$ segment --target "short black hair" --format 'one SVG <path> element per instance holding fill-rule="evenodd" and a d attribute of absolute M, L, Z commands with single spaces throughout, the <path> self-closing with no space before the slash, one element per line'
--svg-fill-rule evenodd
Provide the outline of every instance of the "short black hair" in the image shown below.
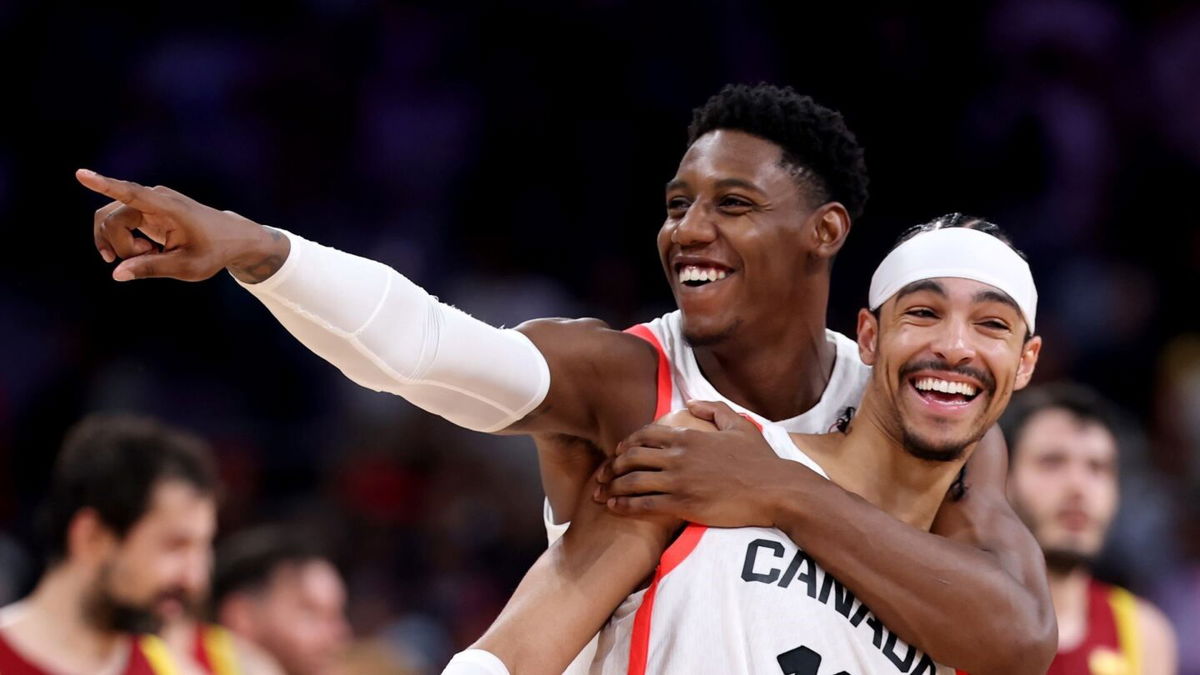
<path fill-rule="evenodd" d="M 811 97 L 800 94 L 790 87 L 780 87 L 763 83 L 754 86 L 729 84 L 693 112 L 693 119 L 688 131 L 689 146 L 702 136 L 717 129 L 727 129 L 745 132 L 776 144 L 782 149 L 782 160 L 821 203 L 836 201 L 844 206 L 852 219 L 861 217 L 868 195 L 868 175 L 862 148 L 839 112 L 816 103 Z"/>
<path fill-rule="evenodd" d="M 285 566 L 302 564 L 315 561 L 330 561 L 324 545 L 314 534 L 295 527 L 280 525 L 266 525 L 242 530 L 230 536 L 217 546 L 211 584 L 211 610 L 214 620 L 223 601 L 232 594 L 240 592 L 255 592 L 265 588 L 277 570 Z"/>
<path fill-rule="evenodd" d="M 993 236 L 1007 245 L 1024 260 L 1027 260 L 1026 254 L 1014 245 L 1007 233 L 998 225 L 983 218 L 955 212 L 943 215 L 925 223 L 915 225 L 902 232 L 893 245 L 891 251 L 906 241 L 921 233 L 950 228 L 963 228 L 977 230 Z"/>
<path fill-rule="evenodd" d="M 1120 437 L 1118 426 L 1118 413 L 1112 404 L 1092 389 L 1076 383 L 1053 383 L 1032 388 L 1014 395 L 999 423 L 1004 434 L 1010 458 L 1014 457 L 1023 431 L 1032 418 L 1042 411 L 1054 409 L 1064 410 L 1081 422 L 1101 425 L 1116 438 Z"/>
<path fill-rule="evenodd" d="M 202 493 L 216 495 L 217 475 L 210 449 L 200 438 L 150 418 L 127 414 L 95 414 L 85 418 L 68 430 L 52 476 L 48 499 L 43 506 L 39 523 L 49 563 L 58 563 L 67 556 L 67 534 L 71 521 L 82 508 L 94 509 L 101 521 L 119 537 L 124 537 L 145 513 L 156 485 L 162 480 L 178 480 L 188 483 Z"/>

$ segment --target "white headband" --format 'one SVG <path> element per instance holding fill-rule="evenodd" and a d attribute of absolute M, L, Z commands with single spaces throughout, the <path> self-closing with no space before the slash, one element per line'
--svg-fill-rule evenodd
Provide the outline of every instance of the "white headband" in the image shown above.
<path fill-rule="evenodd" d="M 919 233 L 890 252 L 877 268 L 872 278 L 869 294 L 869 309 L 875 310 L 904 287 L 916 281 L 944 277 L 969 279 L 993 286 L 1013 299 L 1023 314 L 1030 332 L 1034 331 L 1037 300 L 1037 292 L 1028 263 L 1009 246 L 993 235 L 960 226 Z"/>

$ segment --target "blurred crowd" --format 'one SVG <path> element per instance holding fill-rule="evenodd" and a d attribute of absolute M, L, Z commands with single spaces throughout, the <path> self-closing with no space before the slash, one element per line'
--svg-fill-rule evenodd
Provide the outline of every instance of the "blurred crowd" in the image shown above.
<path fill-rule="evenodd" d="M 0 216 L 8 249 L 0 281 L 0 605 L 27 593 L 42 567 L 32 525 L 65 430 L 86 412 L 123 409 L 149 414 L 199 432 L 215 446 L 221 485 L 218 539 L 265 522 L 289 522 L 324 541 L 346 584 L 351 631 L 405 672 L 432 672 L 482 632 L 545 543 L 536 459 L 528 439 L 485 437 L 458 429 L 393 397 L 360 389 L 297 344 L 233 280 L 115 284 L 90 243 L 91 212 L 101 203 L 72 182 L 77 167 L 175 188 L 204 202 L 391 265 L 444 299 L 491 323 L 508 325 L 539 316 L 597 316 L 619 326 L 647 320 L 672 308 L 652 241 L 662 218 L 661 189 L 682 152 L 690 111 L 726 82 L 787 83 L 842 111 L 866 147 L 873 195 L 835 267 L 829 326 L 850 334 L 873 268 L 903 228 L 952 210 L 979 214 L 1004 226 L 1030 258 L 1043 300 L 1038 325 L 1046 340 L 1037 381 L 1075 380 L 1094 387 L 1124 409 L 1121 463 L 1123 502 L 1098 573 L 1155 601 L 1177 626 L 1184 674 L 1199 674 L 1200 592 L 1200 327 L 1194 294 L 1200 286 L 1200 225 L 1188 199 L 1200 177 L 1200 9 L 1186 2 L 1017 1 L 865 10 L 843 3 L 627 2 L 402 3 L 332 0 L 249 4 L 0 2 L 0 52 L 7 67 L 8 123 L 0 132 Z"/>

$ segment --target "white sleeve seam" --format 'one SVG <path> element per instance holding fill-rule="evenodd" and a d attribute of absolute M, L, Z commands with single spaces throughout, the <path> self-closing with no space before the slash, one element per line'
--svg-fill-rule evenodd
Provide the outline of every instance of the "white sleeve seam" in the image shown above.
<path fill-rule="evenodd" d="M 383 290 L 372 312 L 363 324 L 349 335 L 356 339 L 365 330 L 371 325 L 382 310 L 390 293 L 393 282 L 393 274 L 391 270 L 387 269 L 384 274 L 386 282 Z"/>

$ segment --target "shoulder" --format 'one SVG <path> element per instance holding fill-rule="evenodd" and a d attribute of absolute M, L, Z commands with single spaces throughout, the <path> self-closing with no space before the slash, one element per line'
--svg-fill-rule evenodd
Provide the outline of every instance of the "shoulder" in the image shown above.
<path fill-rule="evenodd" d="M 27 606 L 25 601 L 19 601 L 0 608 L 0 629 L 9 629 L 15 624 L 19 622 L 25 613 Z"/>
<path fill-rule="evenodd" d="M 656 420 L 656 424 L 679 428 L 690 429 L 700 431 L 717 431 L 717 427 L 709 421 L 698 418 L 686 409 L 679 409 L 668 413 Z"/>
<path fill-rule="evenodd" d="M 1159 672 L 1173 672 L 1176 652 L 1176 635 L 1172 625 L 1164 613 L 1150 602 L 1135 596 L 1134 603 L 1135 619 L 1142 642 L 1142 652 L 1147 660 L 1145 671 L 1148 674 Z M 1162 663 L 1158 667 L 1153 667 L 1151 660 Z"/>
<path fill-rule="evenodd" d="M 560 318 L 548 318 L 529 321 L 517 326 L 516 330 L 528 337 L 552 365 L 552 369 L 561 372 L 578 372 L 583 376 L 600 380 L 610 380 L 614 377 L 625 378 L 630 372 L 654 372 L 658 358 L 656 349 L 643 339 L 629 333 L 614 329 L 604 321 L 593 318 L 570 319 Z"/>
<path fill-rule="evenodd" d="M 239 671 L 243 675 L 283 675 L 282 669 L 272 656 L 257 645 L 238 635 L 229 632 L 236 661 L 240 667 Z"/>
<path fill-rule="evenodd" d="M 546 348 L 555 349 L 568 346 L 575 350 L 584 351 L 594 350 L 599 351 L 611 348 L 635 349 L 639 351 L 650 349 L 648 344 L 642 339 L 630 333 L 612 328 L 607 322 L 596 318 L 542 318 L 527 321 L 519 325 L 514 329 L 529 337 L 543 352 Z"/>

